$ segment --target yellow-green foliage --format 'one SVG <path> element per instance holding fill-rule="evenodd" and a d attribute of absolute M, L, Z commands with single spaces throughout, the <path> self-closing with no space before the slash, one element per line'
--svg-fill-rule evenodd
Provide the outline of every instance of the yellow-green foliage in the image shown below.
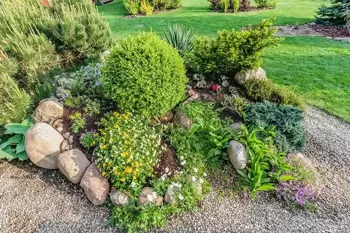
<path fill-rule="evenodd" d="M 31 102 L 29 95 L 23 90 L 19 88 L 16 82 L 10 77 L 4 73 L 0 73 L 0 110 L 1 108 L 0 115 L 0 126 L 12 122 L 20 122 L 25 118 L 27 109 Z"/>
<path fill-rule="evenodd" d="M 147 124 L 147 121 L 144 116 L 139 115 L 133 116 L 129 113 L 123 114 L 117 112 L 109 114 L 104 120 L 103 118 L 101 122 L 102 129 L 100 129 L 98 140 L 98 146 L 96 149 L 97 162 L 98 166 L 102 172 L 102 175 L 107 177 L 116 189 L 132 190 L 137 187 L 141 187 L 145 184 L 146 178 L 152 176 L 153 168 L 156 164 L 160 148 L 161 136 L 156 130 L 155 128 Z"/>
<path fill-rule="evenodd" d="M 209 78 L 217 78 L 223 75 L 231 77 L 235 75 L 235 73 L 245 69 L 255 69 L 261 66 L 262 60 L 261 56 L 264 49 L 275 45 L 279 43 L 282 40 L 274 37 L 274 33 L 277 31 L 277 27 L 272 27 L 272 20 L 262 20 L 258 25 L 254 25 L 245 30 L 238 31 L 234 30 L 231 32 L 224 30 L 218 32 L 217 38 L 213 39 L 199 37 L 195 40 L 194 47 L 191 53 L 187 55 L 188 64 L 191 71 L 202 74 Z"/>
<path fill-rule="evenodd" d="M 106 59 L 103 69 L 103 73 L 102 80 L 105 92 L 108 97 L 115 100 L 119 107 L 124 111 L 129 112 L 133 111 L 148 116 L 161 116 L 171 109 L 183 99 L 185 92 L 185 85 L 187 81 L 184 62 L 179 53 L 166 42 L 153 33 L 143 33 L 135 37 L 120 41 L 120 43 L 111 49 L 110 55 Z"/>
<path fill-rule="evenodd" d="M 135 15 L 140 14 L 151 15 L 153 12 L 153 10 L 157 10 L 160 11 L 170 9 L 175 9 L 181 6 L 181 0 L 124 0 L 124 4 L 125 8 L 130 14 Z"/>
<path fill-rule="evenodd" d="M 45 7 L 40 0 L 2 0 L 0 3 L 0 51 L 19 66 L 14 76 L 22 82 L 30 84 L 34 83 L 36 76 L 54 67 L 63 64 L 71 63 L 107 49 L 111 43 L 111 31 L 107 24 L 99 14 L 90 0 L 52 0 L 50 7 Z"/>

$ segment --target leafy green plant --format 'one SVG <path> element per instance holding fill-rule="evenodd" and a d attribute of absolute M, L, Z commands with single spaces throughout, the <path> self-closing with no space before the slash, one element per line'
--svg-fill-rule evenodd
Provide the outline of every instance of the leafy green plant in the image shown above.
<path fill-rule="evenodd" d="M 125 0 L 123 1 L 125 9 L 131 14 L 133 15 L 137 15 L 140 11 L 141 0 Z"/>
<path fill-rule="evenodd" d="M 223 110 L 228 109 L 237 112 L 242 118 L 245 115 L 244 110 L 245 107 L 248 103 L 245 99 L 237 95 L 224 95 L 224 99 L 221 103 L 222 107 L 221 109 Z"/>
<path fill-rule="evenodd" d="M 196 38 L 192 52 L 186 55 L 187 63 L 190 70 L 195 73 L 200 73 L 209 78 L 218 78 L 222 75 L 233 77 L 238 72 L 245 69 L 256 69 L 261 66 L 262 60 L 261 58 L 262 52 L 265 48 L 273 46 L 279 43 L 282 40 L 273 36 L 277 29 L 278 28 L 272 26 L 272 20 L 262 20 L 260 24 L 252 26 L 245 30 L 229 32 L 225 30 L 219 31 L 217 38 L 211 39 L 200 37 Z"/>
<path fill-rule="evenodd" d="M 140 115 L 122 114 L 116 112 L 109 114 L 101 120 L 101 127 L 99 134 L 97 147 L 95 150 L 98 166 L 102 172 L 102 175 L 107 177 L 110 181 L 113 187 L 117 189 L 129 190 L 133 192 L 143 187 L 147 178 L 151 176 L 159 154 L 161 149 L 160 144 L 161 135 L 156 128 L 148 124 L 146 118 Z"/>
<path fill-rule="evenodd" d="M 276 145 L 279 151 L 285 152 L 289 152 L 295 150 L 299 150 L 303 148 L 305 144 L 305 135 L 303 123 L 303 114 L 301 110 L 292 106 L 286 105 L 278 105 L 268 102 L 263 103 L 256 103 L 250 104 L 245 107 L 245 111 L 246 115 L 245 120 L 247 127 L 252 128 L 262 128 L 266 129 L 270 127 L 275 127 L 277 132 L 277 133 L 274 139 Z"/>
<path fill-rule="evenodd" d="M 87 149 L 92 148 L 97 144 L 97 134 L 95 130 L 91 130 L 91 131 L 83 133 L 80 137 L 80 143 L 83 147 Z"/>
<path fill-rule="evenodd" d="M 330 0 L 331 5 L 324 5 L 319 8 L 316 18 L 318 23 L 329 24 L 341 25 L 345 25 L 347 20 L 346 21 L 346 17 L 348 13 L 349 10 L 350 12 L 350 0 Z"/>
<path fill-rule="evenodd" d="M 69 118 L 71 121 L 71 128 L 73 132 L 73 133 L 77 134 L 78 133 L 83 129 L 84 129 L 86 125 L 86 121 L 85 118 L 83 118 L 81 113 L 79 112 L 77 112 L 69 116 Z"/>
<path fill-rule="evenodd" d="M 274 102 L 278 104 L 292 105 L 301 109 L 304 107 L 304 103 L 302 99 L 298 96 L 291 90 L 286 87 L 277 86 L 270 80 L 249 80 L 242 85 L 243 89 L 250 100 L 257 102 L 268 101 Z"/>
<path fill-rule="evenodd" d="M 221 2 L 224 13 L 227 13 L 229 6 L 229 0 L 222 0 Z"/>
<path fill-rule="evenodd" d="M 25 150 L 25 137 L 26 133 L 31 126 L 33 125 L 32 120 L 28 118 L 20 123 L 15 123 L 7 124 L 5 127 L 6 131 L 4 133 L 3 137 L 7 136 L 5 140 L 0 145 L 0 159 L 6 159 L 10 161 L 16 159 L 18 159 L 22 161 L 29 159 Z"/>
<path fill-rule="evenodd" d="M 275 130 L 272 128 L 265 130 L 261 128 L 248 130 L 246 127 L 242 127 L 242 131 L 238 134 L 237 140 L 241 142 L 245 146 L 248 158 L 248 162 L 246 168 L 241 171 L 237 171 L 242 178 L 243 183 L 249 186 L 252 197 L 254 200 L 258 191 L 267 191 L 276 190 L 277 183 L 281 180 L 289 180 L 295 178 L 288 176 L 282 176 L 283 172 L 289 171 L 289 167 L 285 160 L 285 154 L 279 153 L 274 145 Z"/>
<path fill-rule="evenodd" d="M 239 9 L 241 4 L 240 1 L 241 0 L 232 0 L 233 10 L 234 13 L 237 13 Z"/>
<path fill-rule="evenodd" d="M 15 122 L 22 121 L 25 117 L 31 103 L 31 98 L 26 92 L 26 91 L 18 87 L 17 82 L 5 73 L 0 73 L 0 110 L 1 108 L 0 115 L 0 126 L 7 124 L 11 122 Z"/>
<path fill-rule="evenodd" d="M 277 4 L 277 1 L 275 0 L 255 0 L 255 2 L 259 8 L 275 8 Z"/>
<path fill-rule="evenodd" d="M 161 11 L 169 9 L 175 9 L 181 6 L 181 0 L 124 0 L 124 4 L 125 8 L 130 14 L 135 15 L 140 14 L 151 15 L 153 12 L 153 10 Z"/>
<path fill-rule="evenodd" d="M 90 115 L 91 116 L 95 114 L 97 115 L 100 114 L 101 106 L 100 101 L 96 100 L 87 99 L 85 102 L 84 111 Z"/>
<path fill-rule="evenodd" d="M 106 96 L 116 101 L 121 110 L 128 112 L 131 111 L 148 116 L 162 116 L 183 99 L 185 91 L 185 85 L 187 81 L 185 68 L 183 60 L 176 50 L 156 35 L 152 33 L 143 33 L 138 36 L 123 40 L 116 46 L 111 49 L 110 55 L 106 58 L 106 62 L 103 68 L 103 75 L 102 80 Z"/>
<path fill-rule="evenodd" d="M 177 49 L 180 53 L 182 55 L 185 53 L 190 52 L 192 51 L 194 44 L 194 36 L 192 30 L 191 30 L 186 27 L 182 25 L 175 24 L 170 26 L 169 26 L 167 30 L 164 31 L 164 36 L 167 42 L 173 47 Z"/>

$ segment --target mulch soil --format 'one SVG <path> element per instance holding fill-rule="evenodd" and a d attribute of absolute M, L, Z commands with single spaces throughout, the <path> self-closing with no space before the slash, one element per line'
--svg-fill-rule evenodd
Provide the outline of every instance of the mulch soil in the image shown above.
<path fill-rule="evenodd" d="M 350 31 L 347 27 L 335 26 L 319 24 L 309 24 L 309 26 L 308 27 L 317 32 L 327 37 L 350 37 Z"/>

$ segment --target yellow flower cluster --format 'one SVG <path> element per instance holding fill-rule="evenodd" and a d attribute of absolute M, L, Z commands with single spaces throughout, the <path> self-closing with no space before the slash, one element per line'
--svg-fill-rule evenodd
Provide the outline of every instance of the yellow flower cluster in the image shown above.
<path fill-rule="evenodd" d="M 98 138 L 99 146 L 96 151 L 97 159 L 97 163 L 103 175 L 109 178 L 114 187 L 127 189 L 132 184 L 143 184 L 146 178 L 152 174 L 155 165 L 157 161 L 158 154 L 160 147 L 160 137 L 155 128 L 148 125 L 147 120 L 140 116 L 132 116 L 130 113 L 122 114 L 115 112 L 109 115 L 106 119 L 102 120 L 103 129 L 100 129 L 100 137 Z"/>

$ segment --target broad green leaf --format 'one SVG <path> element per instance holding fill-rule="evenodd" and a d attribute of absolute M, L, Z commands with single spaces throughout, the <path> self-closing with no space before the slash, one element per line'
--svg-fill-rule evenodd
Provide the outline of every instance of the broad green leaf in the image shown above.
<path fill-rule="evenodd" d="M 24 161 L 28 159 L 27 153 L 24 151 L 21 152 L 16 155 L 19 160 Z"/>
<path fill-rule="evenodd" d="M 5 134 L 20 134 L 25 135 L 25 134 L 30 127 L 28 126 L 24 126 L 20 124 L 8 124 L 5 126 L 6 132 L 5 130 Z"/>
<path fill-rule="evenodd" d="M 31 118 L 29 117 L 27 118 L 21 122 L 21 125 L 25 126 L 29 126 L 29 127 L 33 126 L 33 122 Z"/>
<path fill-rule="evenodd" d="M 11 155 L 1 149 L 0 150 L 0 159 L 3 159 L 12 160 L 13 158 Z"/>
<path fill-rule="evenodd" d="M 20 142 L 19 142 L 16 147 L 16 153 L 18 154 L 24 151 L 25 151 L 25 144 L 24 140 Z"/>
<path fill-rule="evenodd" d="M 248 177 L 243 171 L 237 170 L 237 173 L 243 177 L 245 178 L 249 178 Z"/>
<path fill-rule="evenodd" d="M 267 191 L 276 190 L 276 188 L 273 184 L 269 183 L 268 184 L 264 184 L 260 186 L 260 187 L 255 190 L 259 191 Z"/>

